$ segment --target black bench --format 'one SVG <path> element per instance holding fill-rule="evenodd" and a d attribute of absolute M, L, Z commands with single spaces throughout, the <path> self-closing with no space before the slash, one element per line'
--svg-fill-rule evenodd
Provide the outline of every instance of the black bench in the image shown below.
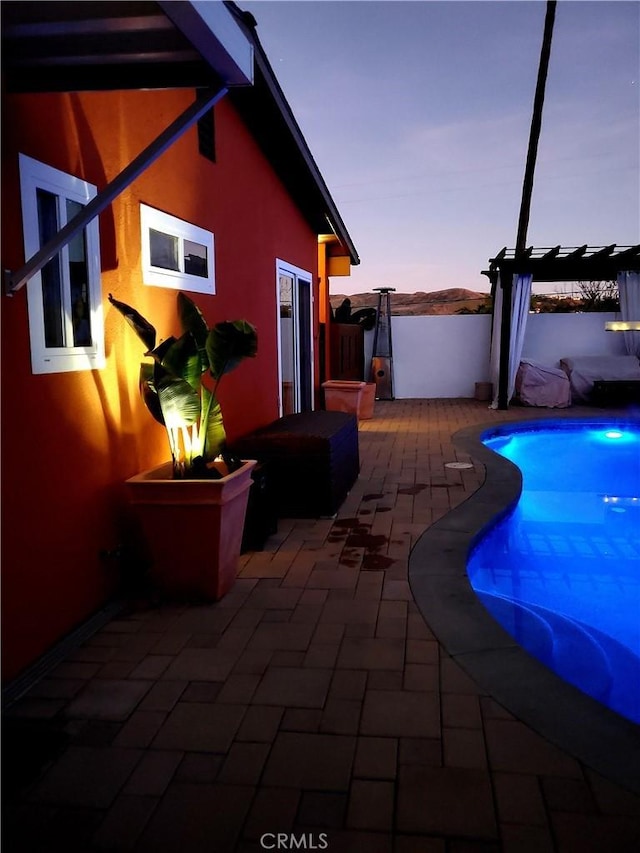
<path fill-rule="evenodd" d="M 640 403 L 640 380 L 635 380 L 628 379 L 624 380 L 598 380 L 594 382 L 593 388 L 590 401 L 593 404 L 604 407 L 610 405 L 615 406 L 624 405 L 630 403 Z"/>
<path fill-rule="evenodd" d="M 273 489 L 270 483 L 268 465 L 259 462 L 252 471 L 252 483 L 248 498 L 241 548 L 241 553 L 263 550 L 265 543 L 270 536 L 278 532 L 278 518 L 275 503 L 273 497 Z"/>
<path fill-rule="evenodd" d="M 360 469 L 357 420 L 354 414 L 320 410 L 313 412 L 288 415 L 230 444 L 230 450 L 243 458 L 252 458 L 267 464 L 270 490 L 280 517 L 307 518 L 335 515 L 358 476 Z"/>

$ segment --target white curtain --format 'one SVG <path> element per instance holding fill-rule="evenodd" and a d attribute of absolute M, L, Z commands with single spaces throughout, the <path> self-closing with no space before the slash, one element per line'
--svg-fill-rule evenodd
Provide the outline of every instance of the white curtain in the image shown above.
<path fill-rule="evenodd" d="M 515 380 L 521 358 L 528 315 L 530 306 L 532 275 L 513 275 L 512 294 L 510 347 L 509 354 L 508 391 L 508 400 L 511 400 L 515 390 Z M 494 396 L 491 408 L 498 409 L 500 354 L 500 345 L 503 292 L 501 284 L 499 275 L 495 290 L 490 362 L 490 370 Z"/>
<path fill-rule="evenodd" d="M 490 408 L 497 408 L 499 377 L 500 353 L 500 334 L 502 313 L 503 297 L 500 275 L 498 275 L 497 283 L 494 288 L 493 311 L 492 330 L 490 356 L 490 378 L 493 388 L 493 397 Z"/>
<path fill-rule="evenodd" d="M 617 279 L 621 317 L 622 321 L 640 321 L 640 272 L 619 272 Z M 635 355 L 640 358 L 640 331 L 623 331 L 626 352 L 631 355 Z"/>

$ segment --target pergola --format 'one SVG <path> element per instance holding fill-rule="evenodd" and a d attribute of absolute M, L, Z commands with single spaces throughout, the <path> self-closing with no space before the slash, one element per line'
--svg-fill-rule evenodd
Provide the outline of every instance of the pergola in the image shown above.
<path fill-rule="evenodd" d="M 499 281 L 502 292 L 502 305 L 500 321 L 500 346 L 498 396 L 498 408 L 508 409 L 508 389 L 509 357 L 512 329 L 513 284 L 518 281 L 518 276 L 531 275 L 533 281 L 555 282 L 574 281 L 615 281 L 621 272 L 640 272 L 640 244 L 632 246 L 620 246 L 612 244 L 607 246 L 591 246 L 540 248 L 528 247 L 518 253 L 515 249 L 503 248 L 497 255 L 489 260 L 489 269 L 481 272 L 489 277 L 494 295 Z"/>

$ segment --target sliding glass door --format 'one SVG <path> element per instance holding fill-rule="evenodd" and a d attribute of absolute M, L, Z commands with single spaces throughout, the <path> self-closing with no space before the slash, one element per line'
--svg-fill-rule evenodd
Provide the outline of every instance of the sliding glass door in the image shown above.
<path fill-rule="evenodd" d="M 311 274 L 285 262 L 277 260 L 277 294 L 279 313 L 278 341 L 279 345 L 279 369 L 280 411 L 282 415 L 313 410 L 313 326 L 312 315 L 313 303 Z"/>

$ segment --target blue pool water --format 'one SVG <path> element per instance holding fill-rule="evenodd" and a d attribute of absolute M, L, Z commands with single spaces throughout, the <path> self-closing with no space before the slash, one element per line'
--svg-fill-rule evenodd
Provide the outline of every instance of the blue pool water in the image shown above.
<path fill-rule="evenodd" d="M 517 506 L 477 543 L 466 565 L 470 582 L 486 608 L 523 647 L 566 680 L 625 717 L 640 723 L 640 424 L 578 424 L 574 422 L 541 423 L 520 427 L 512 425 L 485 432 L 482 443 L 517 465 L 523 475 L 523 491 Z"/>

